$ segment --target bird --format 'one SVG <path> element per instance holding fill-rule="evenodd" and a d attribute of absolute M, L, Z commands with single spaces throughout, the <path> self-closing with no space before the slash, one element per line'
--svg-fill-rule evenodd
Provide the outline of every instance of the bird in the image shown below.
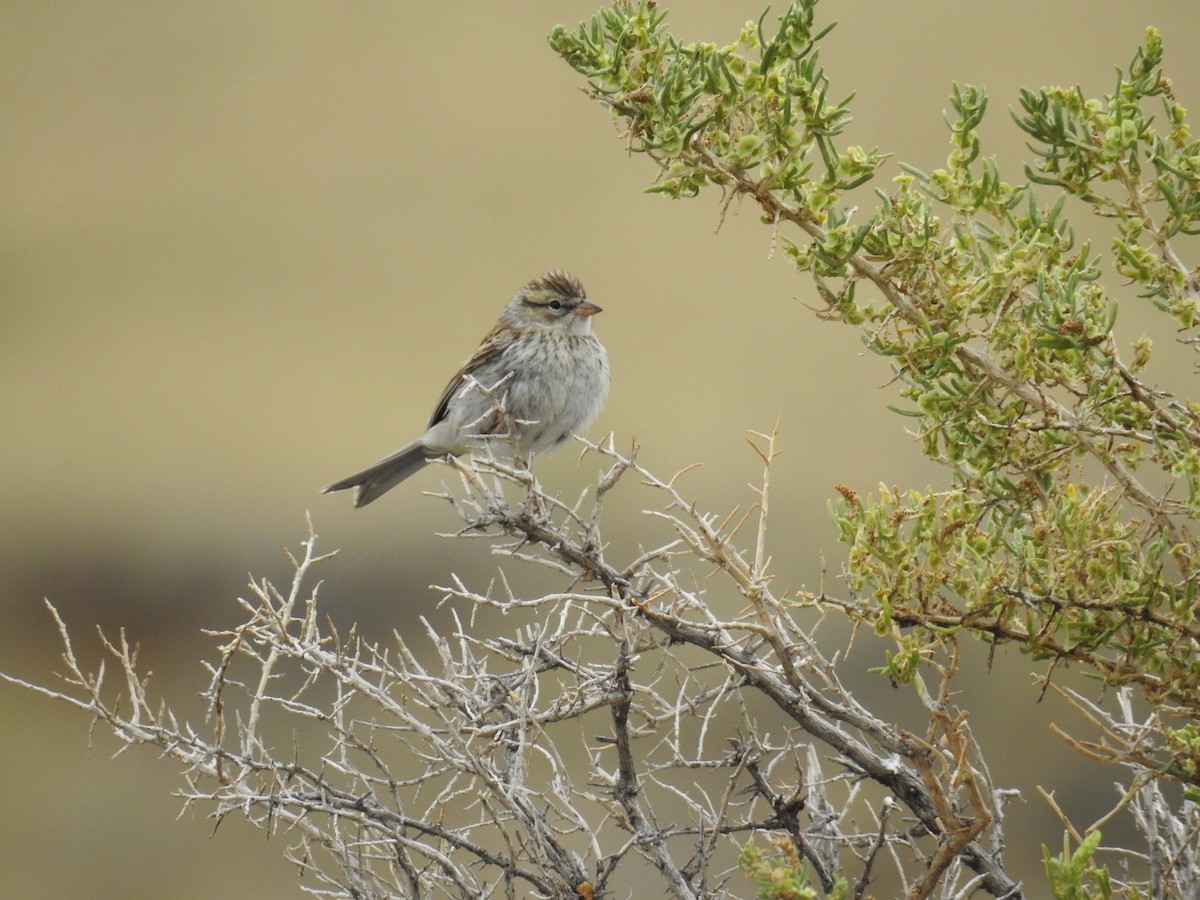
<path fill-rule="evenodd" d="M 355 488 L 354 507 L 366 506 L 424 467 L 429 460 L 463 454 L 489 440 L 508 437 L 506 443 L 521 458 L 553 449 L 587 427 L 600 411 L 609 388 L 608 354 L 593 331 L 592 318 L 603 309 L 589 299 L 581 282 L 574 276 L 556 268 L 529 282 L 505 305 L 496 324 L 442 392 L 424 433 L 416 440 L 361 471 L 323 488 L 325 494 Z"/>

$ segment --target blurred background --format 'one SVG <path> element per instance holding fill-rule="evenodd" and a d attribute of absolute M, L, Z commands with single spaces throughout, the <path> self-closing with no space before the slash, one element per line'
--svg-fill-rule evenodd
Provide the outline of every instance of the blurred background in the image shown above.
<path fill-rule="evenodd" d="M 95 626 L 137 642 L 159 692 L 199 719 L 212 643 L 200 630 L 236 625 L 249 574 L 285 582 L 291 572 L 281 548 L 299 546 L 310 512 L 322 546 L 342 551 L 322 572 L 325 611 L 379 638 L 448 616 L 435 590 L 451 570 L 481 586 L 496 570 L 485 544 L 436 538 L 456 524 L 444 503 L 425 496 L 446 474 L 434 467 L 366 511 L 318 489 L 404 444 L 421 430 L 436 396 L 518 286 L 552 266 L 575 272 L 606 311 L 594 321 L 612 359 L 613 391 L 591 435 L 643 443 L 642 461 L 664 475 L 699 460 L 686 485 L 704 507 L 722 511 L 744 501 L 758 470 L 743 436 L 779 422 L 784 455 L 774 476 L 775 570 L 780 582 L 817 588 L 823 563 L 835 575 L 841 558 L 825 508 L 839 481 L 860 490 L 945 483 L 885 405 L 896 400 L 885 362 L 863 354 L 856 330 L 815 320 L 811 285 L 791 272 L 753 208 L 734 206 L 718 235 L 719 196 L 674 203 L 641 192 L 655 174 L 645 157 L 629 157 L 609 115 L 579 92 L 584 82 L 546 47 L 550 27 L 586 20 L 600 0 L 482 4 L 258 2 L 64 4 L 9 0 L 0 9 L 0 634 L 0 669 L 45 684 L 63 667 L 45 597 L 62 611 L 84 662 L 99 659 Z M 145 747 L 123 753 L 79 711 L 0 684 L 0 883 L 9 897 L 299 897 L 281 838 L 180 810 L 178 771 Z M 1151 23 L 1162 29 L 1180 102 L 1200 104 L 1199 21 L 1193 1 L 1078 3 L 824 0 L 819 15 L 841 24 L 821 45 L 834 96 L 858 92 L 845 142 L 880 147 L 927 171 L 942 164 L 949 146 L 941 116 L 953 81 L 986 85 L 993 104 L 983 132 L 1010 180 L 1019 180 L 1024 144 L 1005 113 L 1021 86 L 1079 82 L 1093 96 L 1109 89 Z M 1058 800 L 1087 823 L 1111 803 L 1114 773 L 1072 755 L 1047 735 L 1048 721 L 1083 727 L 1053 700 L 1037 704 L 1022 657 L 1001 653 L 990 676 L 976 654 L 964 697 L 998 783 L 1023 786 L 1027 798 L 1009 812 L 1009 855 L 1018 876 L 1040 879 L 1040 843 L 1060 846 L 1061 830 L 1031 786 L 1058 786 Z M 764 0 L 682 0 L 665 4 L 680 38 L 728 43 Z M 541 480 L 572 497 L 596 475 L 569 450 L 539 462 Z M 631 492 L 607 525 L 636 542 L 643 498 Z M 1131 300 L 1117 325 L 1127 341 L 1146 327 Z M 1186 390 L 1186 362 L 1155 374 Z M 863 671 L 879 658 L 860 646 L 847 666 Z"/>

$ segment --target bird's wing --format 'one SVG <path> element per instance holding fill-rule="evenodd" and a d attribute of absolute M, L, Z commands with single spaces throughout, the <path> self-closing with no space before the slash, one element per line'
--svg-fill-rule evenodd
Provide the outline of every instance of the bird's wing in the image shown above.
<path fill-rule="evenodd" d="M 498 327 L 487 335 L 474 354 L 462 367 L 447 385 L 440 397 L 427 426 L 431 428 L 446 417 L 450 400 L 464 388 L 467 376 L 476 374 L 483 366 L 495 359 L 504 351 L 510 342 L 506 333 Z"/>

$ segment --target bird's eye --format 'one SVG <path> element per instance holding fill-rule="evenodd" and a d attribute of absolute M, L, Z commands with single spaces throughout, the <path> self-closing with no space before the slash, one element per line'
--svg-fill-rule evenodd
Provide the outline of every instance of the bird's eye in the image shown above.
<path fill-rule="evenodd" d="M 562 307 L 562 303 L 557 300 L 551 300 L 548 305 L 551 309 L 556 310 L 560 310 Z"/>

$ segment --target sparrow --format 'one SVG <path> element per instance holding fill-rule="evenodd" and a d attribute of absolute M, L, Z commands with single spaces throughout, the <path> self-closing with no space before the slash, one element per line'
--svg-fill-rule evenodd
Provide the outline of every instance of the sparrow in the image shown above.
<path fill-rule="evenodd" d="M 609 386 L 608 355 L 593 331 L 592 317 L 603 310 L 588 298 L 578 278 L 555 269 L 529 282 L 505 305 L 495 326 L 442 392 L 422 436 L 371 466 L 324 488 L 325 493 L 355 488 L 354 505 L 359 508 L 372 502 L 438 457 L 461 455 L 492 439 L 501 450 L 507 445 L 522 458 L 553 449 L 590 424 L 600 410 Z"/>

